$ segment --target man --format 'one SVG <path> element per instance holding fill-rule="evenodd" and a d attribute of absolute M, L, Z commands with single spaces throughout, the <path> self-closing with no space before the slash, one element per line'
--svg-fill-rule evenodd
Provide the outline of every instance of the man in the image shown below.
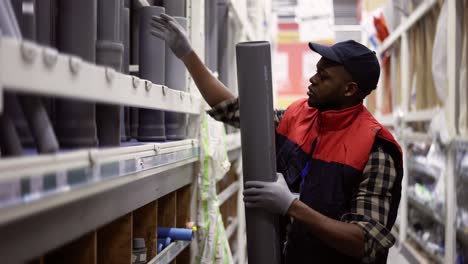
<path fill-rule="evenodd" d="M 395 240 L 390 231 L 395 221 L 401 194 L 401 182 L 403 174 L 401 149 L 388 130 L 378 123 L 363 105 L 362 101 L 377 85 L 380 69 L 375 53 L 355 41 L 345 41 L 328 47 L 313 43 L 309 44 L 310 48 L 322 56 L 317 65 L 317 73 L 311 77 L 306 99 L 295 101 L 285 112 L 275 111 L 275 119 L 277 123 L 276 142 L 278 178 L 277 182 L 264 182 L 254 181 L 245 183 L 244 200 L 247 207 L 264 209 L 276 214 L 286 215 L 293 219 L 286 243 L 285 258 L 286 263 L 385 263 L 389 249 Z M 192 49 L 184 31 L 171 16 L 153 17 L 153 35 L 165 40 L 175 54 L 183 61 L 204 98 L 213 108 L 208 112 L 216 119 L 239 127 L 239 102 L 220 81 L 214 78 Z M 291 191 L 300 192 L 300 198 L 296 199 Z"/>

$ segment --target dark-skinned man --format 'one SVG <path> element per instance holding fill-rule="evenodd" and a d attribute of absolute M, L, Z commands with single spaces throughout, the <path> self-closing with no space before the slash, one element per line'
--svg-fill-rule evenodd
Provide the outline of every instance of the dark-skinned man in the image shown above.
<path fill-rule="evenodd" d="M 297 100 L 284 111 L 275 111 L 278 180 L 274 182 L 251 181 L 245 183 L 244 198 L 245 205 L 250 208 L 258 208 L 293 218 L 287 238 L 284 261 L 288 264 L 313 263 L 386 263 L 388 250 L 394 243 L 395 239 L 390 232 L 395 221 L 401 194 L 401 182 L 403 175 L 401 149 L 388 130 L 378 123 L 363 105 L 363 100 L 377 85 L 380 69 L 375 53 L 355 41 L 344 41 L 329 47 L 309 42 L 309 48 L 323 56 L 317 64 L 316 74 L 311 77 L 306 99 Z M 152 26 L 154 36 L 165 40 L 173 52 L 183 61 L 204 98 L 212 108 L 209 112 L 215 119 L 239 127 L 239 100 L 219 81 L 214 77 L 192 49 L 185 32 L 171 16 L 153 17 Z M 300 192 L 300 199 L 296 198 L 292 192 Z"/>

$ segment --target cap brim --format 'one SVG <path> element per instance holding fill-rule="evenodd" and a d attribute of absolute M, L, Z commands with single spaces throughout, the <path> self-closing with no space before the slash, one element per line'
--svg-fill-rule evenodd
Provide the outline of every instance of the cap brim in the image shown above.
<path fill-rule="evenodd" d="M 338 63 L 342 63 L 341 61 L 335 53 L 330 47 L 322 45 L 315 43 L 309 42 L 309 45 L 310 49 L 316 52 L 322 56 L 328 59 Z"/>

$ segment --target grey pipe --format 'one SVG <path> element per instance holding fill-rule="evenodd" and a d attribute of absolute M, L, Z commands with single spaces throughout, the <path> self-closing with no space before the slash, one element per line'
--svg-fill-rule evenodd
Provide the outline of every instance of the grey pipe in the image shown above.
<path fill-rule="evenodd" d="M 270 43 L 264 42 L 248 42 L 236 44 L 237 65 L 240 107 L 242 155 L 244 181 L 256 180 L 273 182 L 277 179 L 276 174 L 275 139 L 274 130 L 271 67 L 271 58 Z M 253 209 L 246 209 L 247 244 L 248 250 L 248 263 L 271 264 L 280 263 L 281 256 L 278 217 L 263 210 Z"/>
<path fill-rule="evenodd" d="M 206 0 L 205 5 L 205 62 L 207 66 L 211 71 L 216 72 L 218 71 L 218 38 L 218 0 Z"/>
<path fill-rule="evenodd" d="M 171 16 L 186 17 L 186 1 L 184 0 L 165 0 L 164 3 L 165 12 Z"/>
<path fill-rule="evenodd" d="M 19 26 L 17 23 L 16 17 L 11 4 L 10 0 L 3 0 L 1 1 L 0 2 L 0 23 L 2 36 L 3 35 L 11 37 L 21 37 L 21 34 Z"/>
<path fill-rule="evenodd" d="M 117 71 L 121 71 L 124 49 L 121 38 L 121 16 L 122 0 L 98 0 L 97 10 L 98 14 L 97 29 L 96 58 L 96 64 L 110 67 Z M 96 104 L 96 110 L 97 132 L 100 146 L 119 146 L 121 139 L 120 130 L 121 106 L 102 104 Z"/>
<path fill-rule="evenodd" d="M 10 118 L 8 113 L 7 108 L 4 108 L 4 113 L 0 117 L 0 144 L 1 154 L 3 157 L 20 156 L 23 154 L 21 143 L 15 127 L 13 122 Z"/>
<path fill-rule="evenodd" d="M 21 108 L 24 115 L 19 114 L 13 117 L 24 145 L 28 146 L 32 145 L 31 139 L 33 138 L 37 149 L 39 153 L 45 153 L 56 152 L 59 148 L 57 140 L 48 115 L 42 101 L 39 97 L 29 96 L 18 96 L 19 105 Z M 35 12 L 36 0 L 24 0 L 22 1 L 15 1 L 13 5 L 15 9 L 17 20 L 20 26 L 22 36 L 26 39 L 35 41 L 36 37 L 36 20 L 37 16 Z M 16 95 L 10 95 L 11 101 L 15 101 Z M 21 38 L 21 34 L 14 37 Z M 25 115 L 27 123 L 23 120 Z M 17 107 L 14 103 L 13 108 Z"/>
<path fill-rule="evenodd" d="M 32 131 L 32 135 L 33 135 L 36 146 L 39 153 L 50 153 L 57 152 L 59 148 L 58 142 L 52 127 L 46 110 L 40 98 L 36 97 L 28 96 L 20 96 L 19 100 L 24 112 L 24 114 Z"/>
<path fill-rule="evenodd" d="M 150 7 L 144 7 L 140 9 L 139 58 L 139 74 L 141 78 L 149 80 L 156 84 L 165 84 L 165 42 L 162 40 L 155 37 L 150 34 L 151 28 L 150 24 L 152 16 L 161 14 L 165 12 L 164 7 L 152 6 Z M 158 141 L 165 140 L 164 111 L 152 110 L 140 108 L 139 113 L 138 141 Z"/>
<path fill-rule="evenodd" d="M 95 62 L 96 54 L 97 11 L 97 4 L 96 0 L 82 0 L 78 1 L 62 0 L 58 0 L 57 44 L 60 51 L 78 56 L 84 60 L 93 63 Z M 95 104 L 63 99 L 59 99 L 56 104 L 56 129 L 61 147 L 88 147 L 97 145 L 97 135 L 95 113 Z"/>
<path fill-rule="evenodd" d="M 36 23 L 36 36 L 37 42 L 43 45 L 50 46 L 55 46 L 55 29 L 54 31 L 55 25 L 55 7 L 54 0 L 36 0 L 36 12 L 37 16 Z"/>
<path fill-rule="evenodd" d="M 120 37 L 123 43 L 124 49 L 121 72 L 129 75 L 130 49 L 130 9 L 126 7 L 121 8 L 121 32 Z M 121 141 L 126 141 L 130 139 L 130 107 L 122 107 L 125 108 L 121 112 L 120 123 Z M 123 6 L 130 3 L 127 1 L 122 1 Z"/>
<path fill-rule="evenodd" d="M 169 88 L 185 92 L 187 87 L 187 74 L 186 69 L 182 61 L 175 56 L 168 46 L 166 46 L 165 66 L 166 66 L 165 72 L 165 76 L 166 84 Z M 165 126 L 166 136 L 168 140 L 176 140 L 185 139 L 187 135 L 187 128 L 188 118 L 187 114 L 178 113 L 170 112 L 165 112 Z M 181 26 L 185 29 L 187 29 L 187 19 L 183 17 L 174 17 Z"/>

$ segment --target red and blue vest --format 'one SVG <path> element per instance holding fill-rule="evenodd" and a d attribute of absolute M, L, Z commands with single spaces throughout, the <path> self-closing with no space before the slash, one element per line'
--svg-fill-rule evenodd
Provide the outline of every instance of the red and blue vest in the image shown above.
<path fill-rule="evenodd" d="M 362 180 L 362 172 L 369 159 L 369 155 L 374 147 L 378 146 L 391 155 L 396 166 L 397 178 L 392 190 L 392 198 L 386 228 L 390 230 L 395 221 L 401 194 L 401 180 L 403 175 L 402 162 L 402 153 L 399 145 L 388 130 L 376 121 L 370 112 L 361 104 L 342 110 L 320 111 L 309 106 L 306 99 L 302 99 L 295 102 L 286 110 L 276 131 L 277 170 L 283 174 L 292 192 L 300 192 L 300 200 L 315 210 L 331 218 L 338 220 L 346 213 L 350 212 L 352 197 Z M 326 245 L 308 231 L 306 227 L 296 221 L 292 225 L 288 235 L 286 251 L 286 263 L 359 263 L 359 260 L 347 256 Z M 385 263 L 387 255 L 385 251 L 376 262 Z"/>

